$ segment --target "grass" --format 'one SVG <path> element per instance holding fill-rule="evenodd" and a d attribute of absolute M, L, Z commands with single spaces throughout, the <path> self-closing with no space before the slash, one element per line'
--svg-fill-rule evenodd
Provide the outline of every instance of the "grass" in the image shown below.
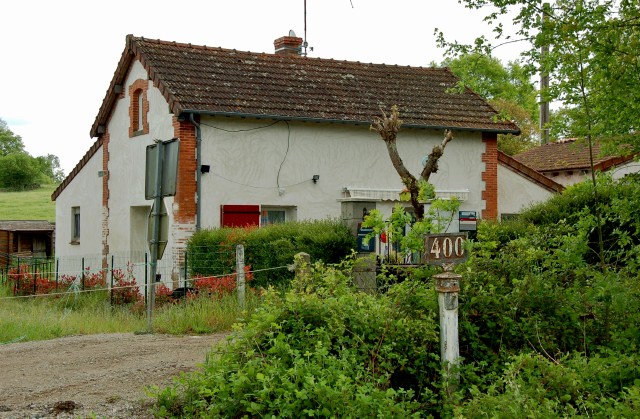
<path fill-rule="evenodd" d="M 71 335 L 86 334 L 139 332 L 147 330 L 148 323 L 145 309 L 140 306 L 111 306 L 107 290 L 82 294 L 70 294 L 62 296 L 46 296 L 23 298 L 13 298 L 8 287 L 0 287 L 0 344 L 4 344 L 21 341 L 44 340 Z M 217 298 L 201 296 L 197 298 L 163 306 L 154 310 L 153 323 L 153 332 L 178 335 L 187 334 L 205 334 L 231 330 L 233 324 L 243 317 L 248 317 L 259 303 L 259 298 L 247 294 L 245 309 L 239 306 L 235 295 L 227 295 Z"/>
<path fill-rule="evenodd" d="M 57 185 L 53 184 L 49 184 L 33 190 L 16 192 L 6 192 L 0 191 L 0 220 L 43 220 L 55 222 L 55 202 L 51 200 L 51 196 Z"/>

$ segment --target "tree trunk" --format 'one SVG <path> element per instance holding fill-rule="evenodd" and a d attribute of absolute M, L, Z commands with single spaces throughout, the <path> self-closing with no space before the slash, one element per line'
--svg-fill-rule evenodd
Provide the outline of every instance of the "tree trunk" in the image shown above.
<path fill-rule="evenodd" d="M 382 109 L 382 118 L 375 117 L 370 129 L 376 131 L 385 142 L 390 159 L 393 165 L 410 195 L 410 201 L 415 213 L 417 221 L 421 221 L 424 217 L 424 207 L 419 201 L 420 186 L 418 181 L 408 170 L 405 166 L 399 154 L 396 143 L 397 139 L 397 134 L 403 122 L 399 118 L 398 108 L 395 104 L 391 109 L 391 113 L 388 116 Z M 443 142 L 439 145 L 434 146 L 420 175 L 421 178 L 428 182 L 431 174 L 437 172 L 438 168 L 438 161 L 443 154 L 446 146 L 453 138 L 453 133 L 449 130 L 445 130 L 445 136 Z"/>

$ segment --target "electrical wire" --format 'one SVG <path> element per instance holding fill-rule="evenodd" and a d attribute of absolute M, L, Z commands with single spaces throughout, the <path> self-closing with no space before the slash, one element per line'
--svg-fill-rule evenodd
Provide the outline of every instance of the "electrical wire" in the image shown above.
<path fill-rule="evenodd" d="M 288 124 L 286 121 L 280 121 L 278 120 L 266 125 L 258 127 L 244 129 L 232 130 L 227 129 L 208 124 L 204 123 L 201 122 L 200 125 L 202 125 L 218 130 L 231 133 L 240 132 L 245 132 L 257 130 L 267 128 L 279 123 L 280 122 L 284 122 Z"/>
<path fill-rule="evenodd" d="M 282 167 L 285 161 L 289 151 L 290 147 L 290 132 L 291 134 L 290 127 L 288 121 L 284 121 L 287 127 L 288 132 L 287 137 L 287 146 L 285 154 L 278 170 L 276 181 L 276 182 L 278 189 L 280 188 L 279 179 Z"/>

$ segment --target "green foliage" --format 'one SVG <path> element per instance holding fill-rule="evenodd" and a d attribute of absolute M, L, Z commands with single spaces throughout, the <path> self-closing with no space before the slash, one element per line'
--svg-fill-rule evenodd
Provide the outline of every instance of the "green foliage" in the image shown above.
<path fill-rule="evenodd" d="M 638 177 L 627 176 L 615 182 L 608 174 L 600 174 L 597 179 L 599 200 L 597 207 L 602 221 L 605 262 L 610 266 L 615 267 L 623 263 L 629 267 L 638 267 L 638 247 L 640 243 L 640 220 L 637 216 L 637 210 L 640 200 L 640 183 Z M 589 262 L 594 263 L 598 258 L 597 220 L 594 215 L 594 202 L 593 183 L 583 182 L 567 188 L 563 194 L 555 196 L 546 204 L 541 204 L 532 207 L 521 215 L 521 221 L 551 228 L 563 223 L 580 234 L 586 236 L 590 252 L 585 256 Z"/>
<path fill-rule="evenodd" d="M 428 201 L 427 212 L 422 220 L 418 221 L 414 220 L 411 214 L 406 211 L 402 205 L 396 204 L 389 218 L 385 220 L 381 212 L 375 208 L 365 217 L 362 226 L 373 229 L 366 239 L 385 233 L 394 243 L 398 243 L 403 254 L 424 251 L 424 235 L 429 234 L 441 233 L 447 230 L 460 206 L 460 201 L 455 197 L 448 199 L 435 199 L 435 188 L 427 182 L 422 181 L 421 186 L 420 196 Z"/>
<path fill-rule="evenodd" d="M 510 62 L 505 66 L 501 61 L 494 57 L 478 53 L 466 53 L 453 58 L 446 58 L 441 65 L 448 67 L 459 78 L 462 85 L 469 88 L 487 100 L 500 114 L 502 118 L 515 122 L 521 128 L 521 134 L 516 136 L 510 135 L 498 135 L 498 145 L 499 149 L 509 155 L 517 154 L 539 144 L 540 139 L 539 126 L 539 109 L 537 92 L 525 67 L 517 62 Z"/>
<path fill-rule="evenodd" d="M 46 183 L 54 182 L 59 184 L 64 178 L 64 174 L 60 167 L 59 160 L 57 156 L 49 154 L 49 155 L 34 158 L 25 151 L 23 142 L 20 136 L 13 133 L 4 120 L 0 119 L 0 188 L 4 189 L 19 190 L 28 190 Z"/>
<path fill-rule="evenodd" d="M 264 303 L 248 322 L 238 325 L 231 340 L 209 358 L 202 372 L 180 377 L 173 386 L 155 390 L 158 399 L 157 416 L 164 417 L 203 416 L 210 417 L 301 417 L 419 417 L 439 410 L 437 403 L 439 364 L 437 353 L 438 344 L 434 314 L 426 309 L 433 306 L 434 292 L 418 282 L 406 282 L 397 286 L 383 298 L 352 292 L 343 270 L 315 264 L 311 277 L 293 287 L 284 297 L 273 291 L 268 291 Z"/>
<path fill-rule="evenodd" d="M 544 4 L 522 0 L 463 0 L 463 4 L 469 8 L 486 11 L 485 22 L 493 28 L 497 43 L 511 43 L 515 38 L 527 43 L 521 56 L 525 67 L 531 75 L 548 74 L 550 79 L 549 88 L 539 93 L 545 100 L 559 102 L 563 108 L 561 126 L 555 128 L 570 137 L 610 138 L 619 143 L 634 144 L 636 150 L 640 148 L 638 125 L 640 118 L 640 56 L 637 52 L 640 48 L 640 5 L 637 0 L 629 0 L 606 2 L 598 0 L 577 1 L 573 0 L 557 0 Z M 473 46 L 445 40 L 443 33 L 436 29 L 439 46 L 446 48 L 446 53 L 453 56 L 472 53 L 491 56 L 495 46 L 484 36 L 477 37 Z M 514 33 L 505 32 L 505 28 L 510 28 Z M 547 53 L 542 54 L 543 47 Z"/>
<path fill-rule="evenodd" d="M 14 153 L 0 157 L 0 187 L 15 190 L 33 189 L 46 181 L 45 176 L 41 173 L 41 168 L 37 161 L 26 153 Z"/>
<path fill-rule="evenodd" d="M 327 263 L 336 263 L 351 253 L 356 246 L 355 238 L 348 228 L 340 220 L 319 220 L 317 221 L 289 222 L 269 225 L 259 228 L 219 228 L 201 231 L 193 235 L 188 244 L 188 261 L 192 276 L 200 275 L 204 276 L 228 274 L 235 270 L 235 253 L 236 245 L 241 244 L 245 247 L 245 265 L 251 265 L 255 271 L 252 287 L 264 287 L 271 285 L 287 285 L 294 273 L 287 271 L 286 266 L 293 264 L 294 255 L 300 252 L 308 253 L 313 261 L 321 260 Z"/>
<path fill-rule="evenodd" d="M 8 127 L 8 126 L 4 120 L 0 119 L 0 157 L 6 156 L 10 154 L 20 153 L 24 153 L 24 144 L 20 136 L 13 133 Z"/>
<path fill-rule="evenodd" d="M 579 354 L 568 355 L 559 360 L 549 359 L 539 355 L 525 353 L 513 357 L 507 365 L 503 374 L 485 393 L 478 392 L 476 388 L 471 391 L 473 397 L 456 410 L 456 417 L 464 418 L 473 417 L 532 417 L 547 418 L 570 417 L 636 417 L 640 406 L 640 359 L 636 356 L 615 354 L 606 351 L 602 354 L 597 354 L 587 359 Z"/>

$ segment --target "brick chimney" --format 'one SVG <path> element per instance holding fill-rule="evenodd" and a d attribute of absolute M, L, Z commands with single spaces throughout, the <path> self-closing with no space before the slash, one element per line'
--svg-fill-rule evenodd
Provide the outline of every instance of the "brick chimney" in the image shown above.
<path fill-rule="evenodd" d="M 275 54 L 280 55 L 302 55 L 302 47 L 303 39 L 296 36 L 295 32 L 291 29 L 288 36 L 280 37 L 274 41 Z"/>

